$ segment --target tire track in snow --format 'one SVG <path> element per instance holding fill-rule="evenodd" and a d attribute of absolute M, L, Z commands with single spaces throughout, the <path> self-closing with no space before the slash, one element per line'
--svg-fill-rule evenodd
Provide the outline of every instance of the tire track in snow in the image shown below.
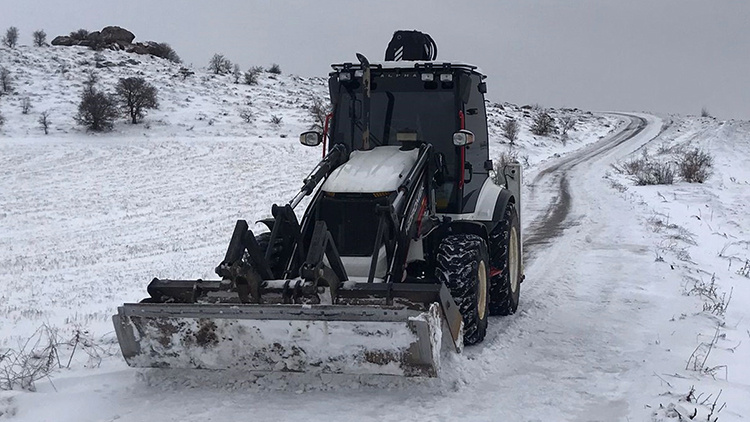
<path fill-rule="evenodd" d="M 630 119 L 630 123 L 618 133 L 606 139 L 606 141 L 597 143 L 550 165 L 538 173 L 530 186 L 533 199 L 537 188 L 541 190 L 557 192 L 554 196 L 554 202 L 549 205 L 541 218 L 537 219 L 530 224 L 530 229 L 524 240 L 525 258 L 527 262 L 540 250 L 562 234 L 563 230 L 573 224 L 567 220 L 571 207 L 571 198 L 568 177 L 568 172 L 579 164 L 595 158 L 611 150 L 628 141 L 642 132 L 647 127 L 647 121 L 643 117 L 617 113 Z"/>

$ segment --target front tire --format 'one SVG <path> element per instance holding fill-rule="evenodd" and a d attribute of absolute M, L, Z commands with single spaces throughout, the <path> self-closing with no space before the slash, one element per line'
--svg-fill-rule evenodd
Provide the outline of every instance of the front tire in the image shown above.
<path fill-rule="evenodd" d="M 520 290 L 522 277 L 521 260 L 520 226 L 516 209 L 514 204 L 510 203 L 506 208 L 502 219 L 490 235 L 490 240 L 492 247 L 492 254 L 491 261 L 492 274 L 490 286 L 490 315 L 510 315 L 515 313 L 518 307 L 520 299 Z"/>
<path fill-rule="evenodd" d="M 464 327 L 464 345 L 470 345 L 481 342 L 485 337 L 488 323 L 489 309 L 489 258 L 486 242 L 479 236 L 467 234 L 460 234 L 446 237 L 439 246 L 436 261 L 436 278 L 447 286 L 454 300 L 458 306 L 463 319 Z"/>

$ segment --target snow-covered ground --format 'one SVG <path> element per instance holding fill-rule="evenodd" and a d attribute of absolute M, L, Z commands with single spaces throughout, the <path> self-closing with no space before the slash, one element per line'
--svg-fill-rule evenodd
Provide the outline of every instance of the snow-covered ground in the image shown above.
<path fill-rule="evenodd" d="M 542 138 L 528 133 L 533 110 L 508 104 L 489 105 L 493 157 L 510 150 L 499 130 L 505 118 L 516 118 L 523 127 L 514 151 L 526 165 L 524 229 L 529 236 L 561 196 L 553 168 L 565 169 L 571 203 L 558 238 L 531 251 L 518 314 L 491 320 L 487 341 L 446 362 L 442 378 L 434 380 L 371 377 L 231 374 L 200 371 L 135 370 L 127 367 L 118 352 L 109 318 L 120 303 L 140 300 L 151 277 L 211 278 L 237 218 L 252 220 L 268 215 L 271 204 L 289 201 L 320 156 L 320 150 L 301 147 L 295 137 L 313 123 L 308 110 L 312 96 L 325 96 L 325 79 L 262 75 L 259 86 L 235 85 L 229 76 L 213 76 L 200 69 L 183 81 L 178 66 L 153 58 L 105 51 L 103 61 L 124 65 L 97 69 L 94 53 L 80 48 L 22 49 L 0 49 L 0 63 L 14 74 L 15 94 L 0 98 L 0 111 L 5 117 L 0 140 L 0 350 L 20 350 L 29 338 L 44 338 L 48 330 L 71 346 L 59 345 L 61 368 L 36 383 L 37 392 L 0 391 L 0 418 L 21 421 L 63 421 L 226 420 L 252 417 L 258 420 L 572 420 L 678 420 L 677 411 L 692 412 L 687 397 L 692 385 L 704 419 L 719 391 L 720 421 L 750 418 L 750 314 L 750 278 L 742 265 L 750 258 L 750 223 L 747 201 L 750 196 L 750 123 L 641 115 L 649 124 L 633 138 L 611 148 L 604 148 L 633 118 L 621 115 L 552 110 L 552 115 L 572 114 L 580 121 L 564 144 L 558 135 Z M 87 71 L 95 69 L 104 90 L 121 77 L 144 75 L 159 89 L 161 108 L 150 112 L 141 126 L 119 121 L 113 133 L 93 135 L 76 126 L 72 120 Z M 715 174 L 704 184 L 637 187 L 609 166 L 644 148 L 669 154 L 688 142 L 706 148 L 716 157 Z M 703 308 L 713 275 L 718 300 L 725 291 L 732 300 L 721 315 Z M 36 122 L 40 111 L 50 110 L 53 132 L 44 137 Z M 34 98 L 31 113 L 21 114 L 22 98 Z M 238 115 L 246 107 L 256 116 L 247 124 Z M 270 122 L 273 115 L 283 118 L 279 126 Z"/>

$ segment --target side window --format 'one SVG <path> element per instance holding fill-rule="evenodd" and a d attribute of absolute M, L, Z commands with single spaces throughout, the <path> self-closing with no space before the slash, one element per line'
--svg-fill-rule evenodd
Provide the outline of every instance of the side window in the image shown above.
<path fill-rule="evenodd" d="M 475 137 L 474 144 L 467 149 L 467 161 L 474 163 L 474 171 L 483 172 L 482 166 L 484 161 L 488 159 L 488 134 L 484 96 L 479 90 L 479 85 L 481 81 L 480 77 L 476 75 L 471 75 L 470 81 L 469 95 L 464 107 L 465 123 L 467 129 L 474 133 Z"/>

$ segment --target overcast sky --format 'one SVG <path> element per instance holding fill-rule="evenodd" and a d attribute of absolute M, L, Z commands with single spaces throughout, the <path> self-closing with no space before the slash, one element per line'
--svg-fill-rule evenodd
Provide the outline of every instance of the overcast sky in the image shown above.
<path fill-rule="evenodd" d="M 133 0 L 123 1 L 89 0 L 0 0 L 0 30 L 13 25 L 21 29 L 21 44 L 31 44 L 31 32 L 43 28 L 51 38 L 81 28 L 96 30 L 108 25 L 119 25 L 133 32 L 140 41 L 152 40 L 171 44 L 186 63 L 202 68 L 214 53 L 221 52 L 244 68 L 279 63 L 284 72 L 307 76 L 326 75 L 332 62 L 355 61 L 354 52 L 361 52 L 373 61 L 382 60 L 388 42 L 396 29 L 416 29 L 429 33 L 438 44 L 438 59 L 458 60 L 479 65 L 488 76 L 490 100 L 558 107 L 564 106 L 595 110 L 637 110 L 697 114 L 705 106 L 716 117 L 750 119 L 750 0 L 641 0 L 391 1 L 317 0 L 313 1 L 253 0 Z"/>

